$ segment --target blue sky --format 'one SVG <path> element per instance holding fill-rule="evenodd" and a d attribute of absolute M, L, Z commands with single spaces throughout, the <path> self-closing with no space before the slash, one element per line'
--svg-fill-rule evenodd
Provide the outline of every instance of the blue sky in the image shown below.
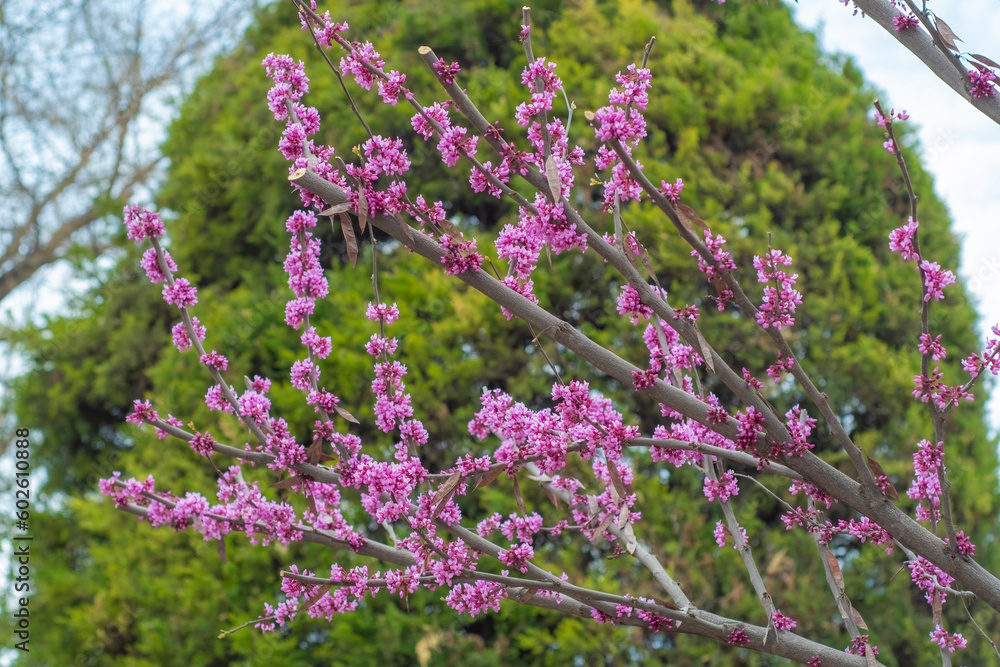
<path fill-rule="evenodd" d="M 991 326 L 1000 322 L 1000 196 L 1000 126 L 985 117 L 932 74 L 915 56 L 871 20 L 856 16 L 838 0 L 802 0 L 790 3 L 799 24 L 818 33 L 824 52 L 851 55 L 869 81 L 884 93 L 883 106 L 906 109 L 919 134 L 924 166 L 934 175 L 936 193 L 949 207 L 956 232 L 962 241 L 962 263 L 960 271 L 981 312 L 980 330 L 984 339 Z M 937 1 L 930 4 L 962 40 L 960 48 L 1000 61 L 1000 0 Z M 990 413 L 994 429 L 1000 428 L 1000 395 L 994 395 Z"/>

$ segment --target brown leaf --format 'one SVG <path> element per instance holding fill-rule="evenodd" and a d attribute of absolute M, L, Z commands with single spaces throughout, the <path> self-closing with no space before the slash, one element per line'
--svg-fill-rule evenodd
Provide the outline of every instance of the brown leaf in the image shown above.
<path fill-rule="evenodd" d="M 618 495 L 618 497 L 624 500 L 629 494 L 625 484 L 615 463 L 612 459 L 608 458 L 606 461 L 609 473 L 614 489 Z"/>
<path fill-rule="evenodd" d="M 285 489 L 308 480 L 305 476 L 297 475 L 274 483 L 269 486 L 275 489 Z"/>
<path fill-rule="evenodd" d="M 346 420 L 353 423 L 358 424 L 359 422 L 350 412 L 343 408 L 338 405 L 334 405 L 334 409 L 337 413 L 339 415 Z"/>
<path fill-rule="evenodd" d="M 303 610 L 307 610 L 317 603 L 323 596 L 327 594 L 332 587 L 332 584 L 327 584 L 320 586 L 319 591 L 312 597 L 307 599 L 303 606 Z"/>
<path fill-rule="evenodd" d="M 522 515 L 526 516 L 527 513 L 525 504 L 516 476 L 511 478 L 513 483 L 513 494 L 518 508 Z"/>
<path fill-rule="evenodd" d="M 969 54 L 971 58 L 978 60 L 981 63 L 987 66 L 992 68 L 996 68 L 1000 69 L 1000 65 L 996 62 L 989 58 L 979 54 Z"/>
<path fill-rule="evenodd" d="M 630 511 L 627 505 L 623 504 L 619 511 L 618 517 L 616 525 L 619 529 L 623 529 L 630 524 L 628 524 L 628 520 L 630 515 Z"/>
<path fill-rule="evenodd" d="M 852 617 L 856 625 L 861 629 L 865 630 L 869 630 L 869 629 L 862 616 L 858 610 L 852 607 L 851 612 Z"/>
<path fill-rule="evenodd" d="M 322 438 L 316 438 L 307 450 L 307 459 L 309 463 L 316 464 L 319 462 L 322 452 Z"/>
<path fill-rule="evenodd" d="M 614 514 L 610 513 L 601 521 L 597 528 L 595 535 L 598 537 L 602 536 L 608 529 L 615 518 Z"/>
<path fill-rule="evenodd" d="M 657 604 L 672 610 L 679 611 L 680 609 L 677 605 L 671 602 L 662 599 L 657 597 L 652 597 L 653 601 Z"/>
<path fill-rule="evenodd" d="M 517 600 L 518 604 L 523 604 L 530 600 L 536 594 L 537 590 L 535 589 L 529 589 Z"/>
<path fill-rule="evenodd" d="M 627 524 L 623 530 L 625 538 L 625 546 L 629 554 L 634 554 L 637 545 L 637 541 L 635 536 L 633 527 L 631 524 Z"/>
<path fill-rule="evenodd" d="M 547 485 L 543 485 L 543 489 L 549 499 L 553 504 L 557 508 L 561 508 L 562 504 L 558 495 Z"/>
<path fill-rule="evenodd" d="M 227 563 L 226 548 L 225 543 L 223 539 L 217 539 L 217 550 L 220 560 L 223 565 Z"/>
<path fill-rule="evenodd" d="M 935 25 L 938 31 L 940 37 L 945 46 L 954 51 L 958 51 L 959 50 L 955 43 L 957 41 L 962 41 L 952 30 L 948 24 L 939 17 L 935 16 Z"/>
<path fill-rule="evenodd" d="M 403 229 L 408 239 L 412 243 L 414 241 L 413 230 L 411 226 L 397 213 L 394 217 Z"/>
<path fill-rule="evenodd" d="M 554 155 L 549 155 L 545 163 L 546 178 L 554 201 L 557 202 L 561 199 L 561 191 L 562 187 L 556 160 Z"/>
<path fill-rule="evenodd" d="M 362 234 L 366 228 L 369 212 L 368 204 L 363 189 L 359 187 L 358 192 L 359 197 L 357 213 L 359 221 L 359 226 Z"/>
<path fill-rule="evenodd" d="M 875 477 L 884 477 L 888 482 L 888 486 L 885 490 L 886 495 L 895 500 L 899 498 L 898 492 L 893 485 L 891 481 L 885 473 L 881 465 L 875 459 L 870 456 L 866 456 L 868 465 Z"/>
<path fill-rule="evenodd" d="M 459 484 L 462 478 L 461 471 L 456 471 L 446 480 L 441 485 L 432 500 L 431 505 L 435 506 L 442 502 L 445 498 L 453 493 Z"/>
<path fill-rule="evenodd" d="M 348 215 L 343 213 L 338 216 L 341 224 L 342 230 L 345 240 L 348 258 L 352 266 L 356 266 L 359 253 L 359 248 L 357 239 L 354 233 L 353 225 Z"/>
<path fill-rule="evenodd" d="M 480 479 L 475 488 L 478 489 L 487 486 L 497 479 L 501 473 L 505 470 L 505 465 L 497 465 L 493 467 Z"/>
<path fill-rule="evenodd" d="M 320 215 L 333 217 L 340 214 L 348 212 L 350 209 L 350 202 L 344 202 L 344 203 L 332 206 L 320 212 Z"/>
<path fill-rule="evenodd" d="M 695 326 L 695 333 L 696 333 L 700 348 L 700 352 L 709 371 L 714 374 L 715 370 L 714 361 L 711 347 L 698 328 Z"/>
<path fill-rule="evenodd" d="M 870 644 L 866 644 L 865 649 L 865 654 L 866 660 L 868 667 L 879 667 Z"/>
<path fill-rule="evenodd" d="M 679 219 L 685 228 L 697 236 L 700 236 L 696 228 L 700 228 L 707 231 L 708 227 L 695 210 L 686 204 L 680 203 L 676 205 L 676 207 Z"/>
<path fill-rule="evenodd" d="M 844 578 L 837 559 L 832 552 L 827 551 L 827 560 L 834 579 L 840 591 L 843 592 L 845 588 Z"/>

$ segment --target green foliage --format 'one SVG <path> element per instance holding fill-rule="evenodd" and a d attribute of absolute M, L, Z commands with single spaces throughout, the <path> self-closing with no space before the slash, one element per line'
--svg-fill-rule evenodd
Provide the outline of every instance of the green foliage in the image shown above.
<path fill-rule="evenodd" d="M 559 617 L 510 602 L 490 618 L 458 618 L 434 594 L 370 600 L 359 611 L 325 624 L 302 619 L 276 635 L 247 630 L 218 641 L 217 632 L 255 618 L 279 597 L 277 571 L 293 562 L 323 572 L 331 555 L 316 546 L 249 548 L 238 534 L 227 538 L 227 561 L 196 536 L 154 530 L 94 499 L 96 480 L 117 469 L 139 478 L 155 471 L 161 487 L 213 495 L 215 470 L 178 443 L 123 425 L 132 399 L 139 396 L 238 447 L 248 439 L 242 425 L 203 406 L 208 377 L 191 353 L 179 354 L 168 344 L 174 315 L 137 269 L 137 251 L 123 240 L 120 262 L 74 305 L 75 314 L 9 334 L 32 369 L 17 383 L 11 408 L 44 438 L 36 452 L 50 477 L 42 497 L 51 507 L 34 525 L 51 556 L 39 574 L 37 642 L 16 664 L 197 665 L 260 664 L 567 664 L 775 664 L 760 656 L 681 635 L 664 636 Z M 919 277 L 886 250 L 886 234 L 906 217 L 906 199 L 877 129 L 868 120 L 871 96 L 849 60 L 822 61 L 814 38 L 796 28 L 784 7 L 582 0 L 570 7 L 549 1 L 533 8 L 535 52 L 554 60 L 576 109 L 570 137 L 592 153 L 596 146 L 580 112 L 602 105 L 616 72 L 637 59 L 650 35 L 658 36 L 649 64 L 655 79 L 647 118 L 651 136 L 637 154 L 653 182 L 685 178 L 684 200 L 728 240 L 752 296 L 760 296 L 750 261 L 772 245 L 793 255 L 805 301 L 789 339 L 857 442 L 880 461 L 901 492 L 909 485 L 913 444 L 931 433 L 925 410 L 909 396 L 918 367 Z M 229 356 L 233 385 L 256 374 L 273 378 L 272 399 L 301 442 L 307 439 L 315 415 L 288 381 L 288 367 L 302 355 L 297 333 L 280 323 L 288 292 L 280 266 L 288 241 L 282 222 L 297 204 L 275 146 L 282 127 L 267 112 L 261 59 L 268 52 L 287 52 L 307 62 L 313 104 L 324 117 L 319 141 L 335 145 L 343 159 L 365 136 L 336 82 L 284 3 L 265 8 L 235 53 L 218 63 L 185 101 L 163 147 L 171 166 L 156 202 L 171 213 L 169 247 L 183 274 L 201 287 L 196 314 L 209 329 L 207 345 Z M 572 354 L 501 315 L 495 305 L 385 241 L 375 251 L 380 296 L 401 306 L 400 351 L 417 412 L 433 436 L 422 454 L 430 467 L 448 466 L 458 454 L 496 445 L 475 443 L 465 430 L 483 387 L 501 387 L 534 408 L 546 406 L 552 380 L 541 346 L 565 379 L 590 379 L 649 433 L 661 419 L 657 406 L 593 372 Z M 420 1 L 347 3 L 331 12 L 374 41 L 391 67 L 403 70 L 425 105 L 441 98 L 415 51 L 424 42 L 463 67 L 462 82 L 488 118 L 508 120 L 525 94 L 519 80 L 525 58 L 517 38 L 521 3 L 481 0 L 448 6 Z M 692 470 L 664 469 L 635 453 L 642 536 L 701 608 L 764 622 L 736 552 L 717 548 L 709 537 L 720 512 L 701 498 L 701 481 Z M 354 431 L 372 448 L 392 445 L 373 428 L 370 401 L 371 362 L 362 347 L 374 330 L 362 314 L 371 297 L 372 248 L 351 268 L 340 231 L 319 228 L 332 294 L 317 306 L 316 324 L 335 341 L 322 375 L 362 425 Z M 837 622 L 814 545 L 803 533 L 783 530 L 781 503 L 745 484 L 738 510 L 778 605 L 810 637 L 846 646 L 848 636 Z M 871 620 L 886 664 L 922 664 L 933 657 L 928 608 L 895 563 L 873 548 L 836 542 L 854 604 Z M 717 311 L 684 245 L 664 218 L 645 206 L 624 209 L 625 224 L 642 238 L 674 303 L 699 305 L 702 330 L 732 364 L 762 375 L 775 352 L 751 322 Z M 614 312 L 617 289 L 599 258 L 573 253 L 556 259 L 535 278 L 541 303 L 639 366 L 646 360 L 639 335 Z M 462 228 L 488 238 L 517 214 L 508 204 L 468 192 L 466 170 L 445 170 L 431 148 L 411 137 L 408 106 L 389 107 L 348 83 L 360 111 L 377 133 L 403 135 L 414 166 L 409 192 L 450 202 Z M 992 534 L 998 506 L 995 443 L 985 435 L 982 389 L 978 401 L 958 411 L 947 433 L 958 521 L 972 528 L 983 565 L 995 572 L 1000 564 Z M 577 537 L 563 535 L 538 544 L 538 563 L 602 589 L 656 595 L 644 572 L 628 559 L 613 559 Z M 928 175 L 911 159 L 913 181 L 921 196 L 921 241 L 944 266 L 956 267 L 959 251 Z M 932 326 L 958 358 L 975 349 L 974 310 L 958 285 L 933 310 Z M 469 516 L 516 511 L 508 482 L 501 480 L 463 501 Z M 599 212 L 600 188 L 577 179 L 593 227 L 611 229 L 610 217 Z M 985 659 L 989 649 L 950 604 L 948 622 L 970 639 L 969 662 Z M 793 388 L 769 384 L 764 393 L 783 411 L 805 399 Z M 819 451 L 839 462 L 827 432 L 820 432 Z M 777 497 L 792 502 L 785 485 L 759 477 Z M 530 507 L 547 508 L 545 495 L 525 490 Z M 267 470 L 247 473 L 265 485 L 275 481 Z M 723 387 L 711 386 L 728 405 L 733 401 Z M 950 357 L 942 367 L 954 375 L 958 366 Z"/>

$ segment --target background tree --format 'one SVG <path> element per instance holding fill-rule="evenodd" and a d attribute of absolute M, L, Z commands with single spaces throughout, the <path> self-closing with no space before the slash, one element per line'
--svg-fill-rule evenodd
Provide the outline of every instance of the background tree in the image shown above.
<path fill-rule="evenodd" d="M 162 126 L 171 96 L 183 90 L 185 77 L 189 78 L 239 30 L 250 2 L 244 1 L 179 10 L 176 6 L 143 2 L 123 4 L 98 1 L 42 2 L 31 3 L 0 2 L 0 197 L 5 214 L 0 224 L 0 300 L 42 268 L 66 257 L 99 255 L 110 247 L 119 207 L 149 185 L 161 160 L 154 137 L 157 125 Z"/>
<path fill-rule="evenodd" d="M 738 264 L 746 266 L 767 233 L 795 258 L 807 299 L 795 342 L 857 441 L 882 461 L 900 489 L 908 483 L 907 451 L 926 429 L 926 417 L 909 395 L 918 358 L 912 340 L 919 294 L 911 270 L 889 258 L 884 236 L 906 213 L 906 199 L 884 179 L 892 166 L 867 118 L 870 95 L 849 60 L 822 68 L 813 39 L 795 28 L 784 8 L 585 3 L 571 9 L 536 7 L 535 45 L 555 61 L 579 110 L 598 107 L 615 72 L 636 58 L 649 34 L 659 36 L 649 64 L 656 77 L 649 117 L 653 139 L 640 157 L 653 178 L 686 177 L 685 199 L 731 241 Z M 77 496 L 40 524 L 47 544 L 60 545 L 57 575 L 42 582 L 40 616 L 51 613 L 67 620 L 37 663 L 59 662 L 62 647 L 84 644 L 88 661 L 132 664 L 225 664 L 273 654 L 293 663 L 325 658 L 338 664 L 411 663 L 425 646 L 440 661 L 460 661 L 473 654 L 487 664 L 566 662 L 567 657 L 616 662 L 697 659 L 707 664 L 762 664 L 762 656 L 686 638 L 642 634 L 510 606 L 499 616 L 470 622 L 453 617 L 431 596 L 404 607 L 387 598 L 334 624 L 295 623 L 281 640 L 244 633 L 219 643 L 202 619 L 217 617 L 222 628 L 256 616 L 277 591 L 276 570 L 290 562 L 323 564 L 324 554 L 304 548 L 271 556 L 232 548 L 225 564 L 196 537 L 177 542 L 86 503 L 86 492 L 113 467 L 139 476 L 154 469 L 179 488 L 212 492 L 214 473 L 174 446 L 149 447 L 152 436 L 121 425 L 135 395 L 143 394 L 201 427 L 237 440 L 242 435 L 203 407 L 204 374 L 166 345 L 173 316 L 138 275 L 135 251 L 128 254 L 110 273 L 92 268 L 101 285 L 79 301 L 81 317 L 61 318 L 13 334 L 33 366 L 16 388 L 19 422 L 45 424 L 40 454 L 50 472 L 50 491 Z M 280 131 L 267 115 L 259 60 L 271 50 L 316 60 L 287 7 L 266 9 L 235 53 L 199 84 L 163 147 L 172 164 L 157 200 L 177 213 L 170 229 L 172 254 L 201 287 L 201 311 L 235 367 L 278 378 L 296 356 L 297 335 L 272 323 L 286 297 L 278 262 L 287 240 L 279 225 L 297 200 L 280 177 L 284 162 L 273 149 Z M 472 293 L 456 299 L 451 282 L 432 269 L 394 256 L 379 256 L 382 291 L 400 304 L 409 325 L 402 346 L 414 395 L 437 439 L 424 454 L 437 465 L 476 445 L 463 430 L 482 387 L 502 388 L 520 397 L 547 395 L 551 379 L 531 334 Z M 429 41 L 440 56 L 461 62 L 471 95 L 491 117 L 510 117 L 522 94 L 517 78 L 525 60 L 516 36 L 520 5 L 490 2 L 463 5 L 444 17 L 431 4 L 347 6 L 337 13 L 376 39 L 385 58 L 427 85 L 431 76 L 417 65 L 416 46 Z M 756 604 L 735 554 L 704 545 L 718 512 L 695 500 L 701 481 L 691 470 L 663 471 L 650 467 L 636 482 L 637 493 L 659 500 L 644 507 L 649 539 L 664 545 L 665 556 L 699 599 L 717 599 L 718 611 L 748 611 Z M 781 608 L 797 616 L 812 636 L 847 639 L 813 591 L 823 584 L 822 569 L 805 570 L 815 551 L 783 531 L 778 504 L 750 496 L 740 514 L 769 557 L 761 566 L 790 585 Z M 322 306 L 324 319 L 338 322 L 338 356 L 324 372 L 355 381 L 340 397 L 363 424 L 370 424 L 367 359 L 361 349 L 371 332 L 359 319 L 368 285 L 367 272 L 345 266 L 344 239 L 330 229 L 323 246 L 337 250 L 325 260 L 337 289 Z M 555 262 L 550 279 L 535 290 L 544 302 L 599 341 L 641 360 L 641 340 L 619 325 L 600 261 L 582 256 Z M 985 546 L 996 504 L 995 456 L 978 404 L 957 414 L 948 467 L 969 495 L 958 509 L 964 524 L 982 526 L 974 541 Z M 487 237 L 515 212 L 463 195 L 464 174 L 440 168 L 436 157 L 412 145 L 419 176 L 413 189 L 446 199 Z M 650 211 L 628 210 L 628 224 L 647 240 L 661 279 L 673 294 L 696 298 L 704 289 L 687 268 L 687 253 Z M 844 542 L 838 549 L 863 611 L 906 596 L 911 584 L 861 547 Z M 915 594 L 877 637 L 887 664 L 918 664 L 936 653 L 925 639 L 929 620 L 921 597 Z M 582 571 L 594 584 L 633 581 L 639 574 L 626 561 L 606 559 L 583 542 L 553 542 L 539 549 L 568 571 Z M 711 340 L 726 335 L 734 364 L 761 371 L 767 364 L 757 332 L 704 304 L 702 328 Z M 356 146 L 364 137 L 333 82 L 314 75 L 311 102 L 324 112 L 325 143 Z M 942 262 L 957 263 L 957 249 L 941 205 L 928 195 L 922 201 L 922 236 Z M 974 312 L 956 290 L 937 324 L 951 346 L 974 349 Z M 358 95 L 363 114 L 385 134 L 406 131 L 409 114 Z M 501 481 L 471 500 L 492 511 L 516 511 Z M 549 348 L 562 374 L 593 379 L 595 375 L 570 352 Z M 650 432 L 659 412 L 651 403 L 629 406 Z M 781 386 L 766 388 L 775 404 L 791 406 L 802 398 Z M 307 433 L 312 411 L 283 414 L 300 434 Z M 278 405 L 294 391 L 286 383 L 273 389 Z M 917 189 L 930 194 L 930 180 L 916 167 Z M 335 647 L 348 641 L 365 652 L 348 656 Z M 631 386 L 607 393 L 625 403 Z M 761 477 L 780 496 L 785 486 Z M 191 580 L 178 596 L 173 582 Z M 584 194 L 599 201 L 600 188 Z"/>

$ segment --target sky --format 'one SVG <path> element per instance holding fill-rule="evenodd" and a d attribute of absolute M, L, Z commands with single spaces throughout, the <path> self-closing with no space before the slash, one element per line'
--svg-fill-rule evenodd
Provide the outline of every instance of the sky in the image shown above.
<path fill-rule="evenodd" d="M 1000 322 L 1000 199 L 997 195 L 1000 182 L 1000 126 L 987 118 L 936 77 L 914 55 L 870 19 L 856 15 L 838 0 L 804 0 L 789 3 L 799 24 L 818 33 L 823 52 L 851 55 L 869 82 L 886 94 L 882 99 L 885 108 L 905 109 L 918 130 L 924 167 L 934 175 L 935 191 L 951 211 L 954 231 L 959 235 L 963 249 L 959 270 L 981 313 L 980 332 L 984 341 L 992 326 Z M 938 0 L 930 5 L 963 41 L 959 47 L 1000 61 L 1000 0 Z M 1000 430 L 1000 389 L 991 400 L 990 419 L 994 430 Z"/>

